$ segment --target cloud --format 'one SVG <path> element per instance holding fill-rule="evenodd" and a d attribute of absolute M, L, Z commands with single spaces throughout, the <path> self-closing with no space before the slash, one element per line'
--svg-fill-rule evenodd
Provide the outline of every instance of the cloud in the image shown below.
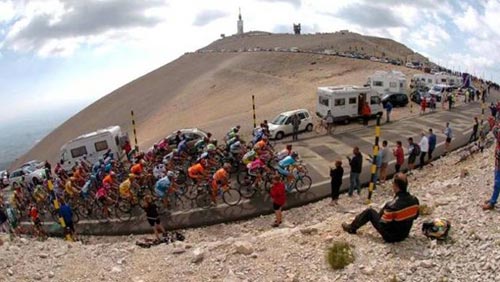
<path fill-rule="evenodd" d="M 35 7 L 40 4 L 36 2 L 28 2 L 26 10 L 33 10 L 28 16 L 22 16 L 12 25 L 4 43 L 7 48 L 19 51 L 37 51 L 51 49 L 56 53 L 64 53 L 69 49 L 65 48 L 69 46 L 74 50 L 74 43 L 81 44 L 90 38 L 104 34 L 111 34 L 116 31 L 126 30 L 136 28 L 145 28 L 152 27 L 163 21 L 160 17 L 148 15 L 149 9 L 165 5 L 162 1 L 156 0 L 131 1 L 111 0 L 107 1 L 93 0 L 82 1 L 74 0 L 65 0 L 64 2 L 54 1 L 50 2 L 52 9 L 47 8 L 41 9 Z M 69 45 L 66 39 L 73 43 Z"/>
<path fill-rule="evenodd" d="M 261 2 L 265 2 L 278 3 L 276 2 L 288 3 L 295 7 L 296 8 L 298 8 L 302 5 L 301 0 L 260 0 Z"/>
<path fill-rule="evenodd" d="M 193 23 L 196 26 L 204 26 L 220 18 L 222 18 L 228 16 L 228 13 L 223 11 L 217 10 L 203 10 L 197 15 Z"/>
<path fill-rule="evenodd" d="M 395 15 L 392 11 L 386 8 L 376 5 L 370 4 L 356 3 L 342 8 L 334 14 L 335 17 L 339 17 L 351 23 L 359 25 L 363 27 L 374 28 L 379 28 L 400 27 L 405 25 L 404 20 Z"/>

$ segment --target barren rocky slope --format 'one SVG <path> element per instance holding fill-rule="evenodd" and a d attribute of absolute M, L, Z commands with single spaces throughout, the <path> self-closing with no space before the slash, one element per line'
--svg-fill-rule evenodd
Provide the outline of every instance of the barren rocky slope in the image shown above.
<path fill-rule="evenodd" d="M 66 142 L 84 133 L 116 124 L 131 133 L 130 109 L 135 111 L 139 142 L 142 148 L 147 147 L 178 128 L 187 127 L 198 127 L 211 131 L 220 136 L 232 126 L 240 123 L 248 133 L 252 124 L 251 103 L 251 95 L 256 95 L 257 119 L 271 119 L 281 111 L 301 107 L 313 109 L 315 105 L 315 91 L 318 86 L 337 84 L 364 84 L 368 76 L 376 70 L 387 70 L 396 69 L 410 75 L 417 71 L 398 66 L 354 59 L 323 55 L 277 52 L 243 52 L 241 53 L 199 53 L 187 54 L 172 62 L 118 89 L 99 100 L 67 121 L 41 141 L 29 152 L 18 160 L 14 166 L 30 159 L 35 159 L 56 161 L 59 156 L 60 147 Z M 335 42 L 330 37 L 326 39 L 319 35 L 311 35 L 294 38 L 294 42 L 282 41 L 283 35 L 253 36 L 249 44 L 258 44 L 259 40 L 275 46 L 290 47 L 299 41 L 310 46 L 322 46 L 323 42 Z M 396 51 L 405 55 L 409 49 L 390 40 L 385 40 L 405 51 Z M 227 45 L 235 40 L 228 38 Z M 239 39 L 246 40 L 246 36 Z"/>
<path fill-rule="evenodd" d="M 265 216 L 251 220 L 183 231 L 187 238 L 185 242 L 144 249 L 135 246 L 134 241 L 142 237 L 100 237 L 84 238 L 86 243 L 69 243 L 56 239 L 40 242 L 24 239 L 5 243 L 0 249 L 0 281 L 158 281 L 434 281 L 500 281 L 500 235 L 498 223 L 500 216 L 498 210 L 483 212 L 479 204 L 491 195 L 494 158 L 493 147 L 458 164 L 459 154 L 454 153 L 435 162 L 433 167 L 427 167 L 410 177 L 410 191 L 419 197 L 421 203 L 434 209 L 430 216 L 421 216 L 415 223 L 409 238 L 405 242 L 387 245 L 369 224 L 358 231 L 359 235 L 349 235 L 341 230 L 340 223 L 351 219 L 365 207 L 360 198 L 348 198 L 342 194 L 339 207 L 330 207 L 327 200 L 285 212 L 285 225 L 276 229 L 271 228 L 272 216 Z M 332 271 L 325 261 L 326 250 L 335 241 L 345 241 L 353 246 L 355 261 L 344 270 Z M 422 220 L 443 216 L 453 222 L 450 240 L 443 242 L 430 241 L 420 231 Z M 374 195 L 375 206 L 379 207 L 391 197 L 390 184 L 377 189 Z M 467 170 L 469 176 L 461 177 L 462 170 Z"/>

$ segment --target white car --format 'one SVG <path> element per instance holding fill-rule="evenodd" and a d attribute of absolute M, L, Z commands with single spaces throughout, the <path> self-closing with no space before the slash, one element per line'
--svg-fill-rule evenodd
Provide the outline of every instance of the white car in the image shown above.
<path fill-rule="evenodd" d="M 24 177 L 25 184 L 26 183 L 34 183 L 34 181 L 39 182 L 41 182 L 46 179 L 46 174 L 44 169 L 39 169 L 33 170 L 30 166 L 26 166 L 19 169 L 15 170 L 11 172 L 9 178 L 9 182 L 12 183 L 19 182 Z"/>
<path fill-rule="evenodd" d="M 299 131 L 312 131 L 313 127 L 313 121 L 311 116 L 308 110 L 304 109 L 295 110 L 284 112 L 275 117 L 269 124 L 270 138 L 279 140 L 283 138 L 285 135 L 293 133 L 293 128 L 291 122 L 291 118 L 294 114 L 298 115 L 301 121 L 299 127 Z"/>

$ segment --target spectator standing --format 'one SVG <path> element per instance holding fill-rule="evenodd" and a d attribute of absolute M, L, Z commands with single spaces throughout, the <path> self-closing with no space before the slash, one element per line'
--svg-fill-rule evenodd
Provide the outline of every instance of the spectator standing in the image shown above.
<path fill-rule="evenodd" d="M 52 176 L 51 171 L 52 173 L 51 164 L 46 160 L 44 164 L 44 167 L 47 179 L 50 179 Z"/>
<path fill-rule="evenodd" d="M 479 125 L 478 118 L 476 117 L 474 117 L 474 124 L 472 129 L 472 133 L 470 137 L 468 142 L 470 143 L 474 141 L 476 141 L 477 137 L 478 129 L 479 129 Z"/>
<path fill-rule="evenodd" d="M 445 129 L 443 131 L 446 137 L 445 144 L 445 156 L 449 151 L 451 142 L 453 137 L 453 133 L 451 128 L 450 127 L 449 122 L 447 122 L 446 125 Z"/>
<path fill-rule="evenodd" d="M 425 157 L 427 156 L 429 148 L 429 144 L 428 139 L 424 131 L 421 134 L 421 139 L 419 143 L 420 149 L 420 161 L 419 166 L 420 170 L 425 164 Z"/>
<path fill-rule="evenodd" d="M 420 114 L 422 115 L 425 114 L 426 109 L 427 105 L 427 99 L 424 97 L 421 101 L 421 110 Z"/>
<path fill-rule="evenodd" d="M 362 111 L 363 123 L 365 126 L 366 127 L 368 127 L 369 117 L 370 119 L 371 113 L 371 109 L 367 102 L 364 102 L 362 107 Z"/>
<path fill-rule="evenodd" d="M 383 140 L 382 145 L 382 147 L 380 151 L 380 163 L 381 161 L 380 170 L 380 183 L 383 184 L 385 183 L 387 175 L 387 172 L 388 164 L 390 160 L 390 154 L 387 140 Z"/>
<path fill-rule="evenodd" d="M 434 134 L 432 129 L 429 129 L 428 143 L 429 143 L 428 157 L 428 161 L 432 161 L 432 154 L 435 149 L 437 141 L 437 136 Z"/>
<path fill-rule="evenodd" d="M 498 124 L 497 124 L 492 128 L 492 133 L 496 140 L 495 157 L 495 168 L 493 192 L 490 199 L 486 201 L 482 208 L 484 209 L 482 210 L 493 210 L 497 202 L 500 192 L 500 128 Z"/>
<path fill-rule="evenodd" d="M 273 185 L 271 188 L 270 195 L 272 199 L 273 203 L 273 209 L 275 212 L 275 221 L 272 226 L 275 227 L 279 227 L 282 222 L 282 208 L 286 202 L 286 198 L 285 185 L 278 174 L 273 179 Z"/>
<path fill-rule="evenodd" d="M 407 178 L 403 173 L 397 173 L 394 178 L 393 185 L 394 199 L 384 205 L 383 209 L 379 212 L 371 208 L 366 209 L 353 220 L 351 224 L 346 223 L 342 223 L 343 230 L 351 234 L 356 234 L 357 230 L 370 221 L 373 226 L 386 242 L 397 242 L 402 241 L 407 238 L 412 227 L 414 220 L 419 216 L 419 202 L 417 198 L 407 192 L 408 183 Z"/>
<path fill-rule="evenodd" d="M 409 145 L 408 148 L 408 156 L 409 154 L 408 161 L 408 174 L 411 174 L 411 172 L 415 167 L 415 163 L 417 156 L 421 155 L 420 154 L 420 150 L 419 145 L 414 143 L 413 138 L 409 137 L 408 140 Z"/>
<path fill-rule="evenodd" d="M 70 206 L 65 201 L 61 199 L 60 202 L 61 205 L 59 209 L 59 214 L 63 219 L 66 227 L 65 228 L 65 235 L 69 234 L 72 238 L 74 240 L 76 240 L 76 233 L 74 224 L 73 219 L 73 212 Z"/>
<path fill-rule="evenodd" d="M 327 125 L 327 130 L 328 134 L 331 134 L 331 131 L 333 127 L 334 119 L 333 115 L 332 115 L 330 110 L 328 110 L 327 114 L 324 119 Z"/>
<path fill-rule="evenodd" d="M 496 117 L 497 109 L 493 102 L 492 101 L 489 108 L 490 108 L 491 115 L 494 117 Z"/>
<path fill-rule="evenodd" d="M 8 220 L 6 213 L 4 211 L 4 207 L 2 206 L 0 206 L 0 232 L 10 233 L 9 232 L 9 228 L 7 220 Z"/>
<path fill-rule="evenodd" d="M 342 182 L 344 171 L 342 167 L 342 162 L 341 160 L 337 160 L 336 162 L 335 160 L 335 168 L 330 168 L 331 186 L 331 197 L 332 201 L 331 201 L 330 205 L 336 205 L 339 197 L 339 191 L 342 184 Z"/>
<path fill-rule="evenodd" d="M 392 112 L 393 106 L 391 102 L 389 101 L 388 100 L 385 106 L 386 114 L 386 122 L 389 123 L 390 123 L 390 117 Z"/>
<path fill-rule="evenodd" d="M 404 163 L 404 150 L 402 146 L 402 142 L 397 140 L 396 145 L 397 143 L 396 148 L 393 149 L 393 155 L 395 156 L 396 160 L 395 169 L 396 173 L 400 172 L 401 167 Z"/>
<path fill-rule="evenodd" d="M 150 225 L 153 229 L 154 233 L 155 236 L 158 241 L 160 240 L 160 231 L 162 235 L 163 234 L 166 234 L 165 230 L 162 225 L 160 219 L 157 206 L 154 204 L 151 195 L 146 195 L 144 198 L 144 205 L 141 207 L 145 210 L 147 220 Z"/>
<path fill-rule="evenodd" d="M 297 114 L 294 114 L 291 118 L 291 122 L 293 129 L 293 133 L 292 140 L 294 141 L 298 141 L 298 134 L 300 123 L 301 122 Z"/>
<path fill-rule="evenodd" d="M 346 158 L 349 160 L 350 170 L 350 184 L 348 192 L 348 195 L 351 197 L 355 188 L 357 190 L 357 194 L 360 195 L 360 187 L 361 189 L 359 177 L 362 170 L 362 154 L 360 153 L 359 146 L 358 148 L 357 146 L 353 148 L 353 155 L 352 159 L 349 157 Z"/>

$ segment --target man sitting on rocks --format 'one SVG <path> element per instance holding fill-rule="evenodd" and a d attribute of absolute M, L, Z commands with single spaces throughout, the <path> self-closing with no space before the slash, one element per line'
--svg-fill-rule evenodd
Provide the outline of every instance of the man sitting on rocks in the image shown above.
<path fill-rule="evenodd" d="M 355 234 L 358 229 L 370 221 L 374 227 L 382 236 L 386 242 L 397 242 L 402 241 L 407 238 L 412 226 L 413 222 L 419 215 L 419 203 L 418 199 L 407 192 L 408 183 L 406 175 L 402 173 L 398 173 L 394 176 L 393 183 L 393 189 L 395 196 L 393 200 L 385 204 L 384 208 L 379 213 L 372 208 L 367 209 L 357 216 L 351 224 L 346 223 L 342 223 L 343 230 L 351 234 Z"/>

